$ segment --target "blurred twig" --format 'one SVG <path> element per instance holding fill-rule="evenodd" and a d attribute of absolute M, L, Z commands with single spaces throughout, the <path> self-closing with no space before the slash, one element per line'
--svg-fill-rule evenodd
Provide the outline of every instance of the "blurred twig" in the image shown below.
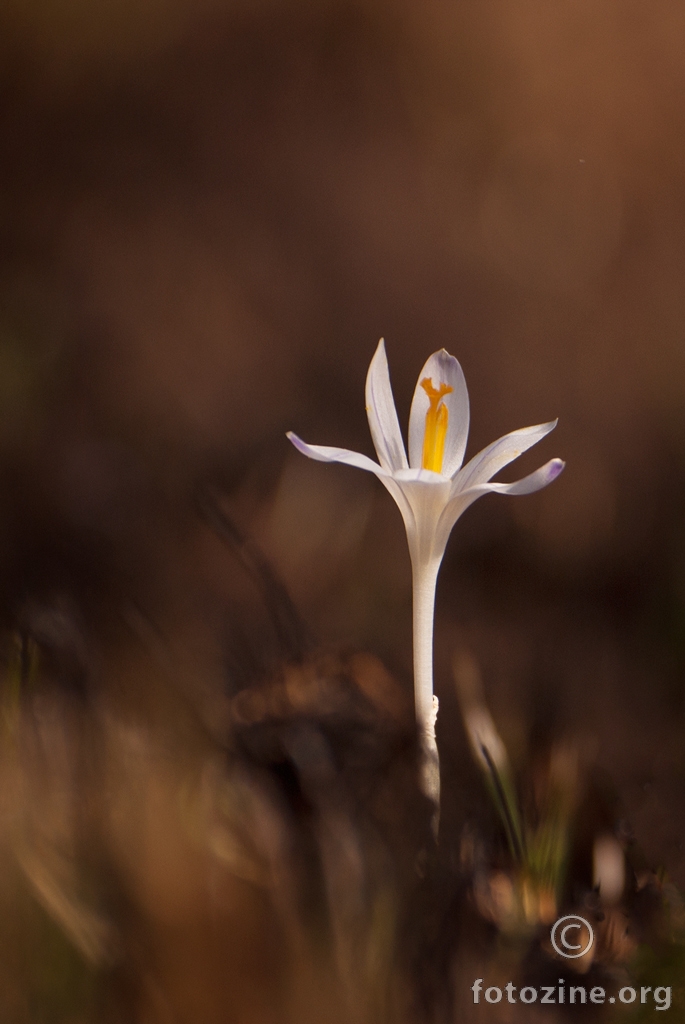
<path fill-rule="evenodd" d="M 258 587 L 285 658 L 299 662 L 311 647 L 311 638 L 287 590 L 257 546 L 242 533 L 222 506 L 220 493 L 212 488 L 204 490 L 198 497 L 197 506 L 201 516 L 212 528 L 220 539 L 226 543 L 236 554 L 241 564 Z"/>

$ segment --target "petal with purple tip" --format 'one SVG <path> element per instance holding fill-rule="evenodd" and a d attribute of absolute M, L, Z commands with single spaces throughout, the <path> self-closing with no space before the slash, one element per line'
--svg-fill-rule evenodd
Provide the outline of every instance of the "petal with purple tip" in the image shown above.
<path fill-rule="evenodd" d="M 287 437 L 296 448 L 303 454 L 317 461 L 342 463 L 369 471 L 380 477 L 390 476 L 388 471 L 363 454 L 340 448 L 307 444 L 292 432 L 287 432 Z"/>
<path fill-rule="evenodd" d="M 453 478 L 456 493 L 488 481 L 503 468 L 537 443 L 554 429 L 558 421 L 556 420 L 547 423 L 520 429 L 503 436 L 488 446 L 470 460 Z"/>
<path fill-rule="evenodd" d="M 565 465 L 563 460 L 555 458 L 524 478 L 510 483 L 487 482 L 470 487 L 453 495 L 446 505 L 436 528 L 436 546 L 446 546 L 449 535 L 457 520 L 473 502 L 483 495 L 491 492 L 512 495 L 523 495 L 533 493 L 547 486 L 561 473 Z"/>
<path fill-rule="evenodd" d="M 448 421 L 444 447 L 442 475 L 451 476 L 462 466 L 469 428 L 469 403 L 467 387 L 462 369 L 457 359 L 443 349 L 430 356 L 420 373 L 411 406 L 409 428 L 409 463 L 412 468 L 420 468 L 422 463 L 426 416 L 430 406 L 428 395 L 422 386 L 422 381 L 429 379 L 437 390 L 443 383 L 453 389 L 442 399 L 448 411 Z"/>
<path fill-rule="evenodd" d="M 556 458 L 551 460 L 534 472 L 519 480 L 511 483 L 488 482 L 471 487 L 464 491 L 464 495 L 476 493 L 476 496 L 490 492 L 514 495 L 521 495 L 533 493 L 545 487 L 555 479 L 563 471 L 565 464 L 563 460 Z"/>

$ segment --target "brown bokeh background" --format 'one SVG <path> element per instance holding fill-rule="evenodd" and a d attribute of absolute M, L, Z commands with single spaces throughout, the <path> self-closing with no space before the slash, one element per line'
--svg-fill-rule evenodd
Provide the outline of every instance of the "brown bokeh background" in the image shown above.
<path fill-rule="evenodd" d="M 212 488 L 287 587 L 319 651 L 373 651 L 393 672 L 405 697 L 411 693 L 410 569 L 400 516 L 376 481 L 350 469 L 308 463 L 289 447 L 284 432 L 371 453 L 363 399 L 364 374 L 379 337 L 385 336 L 400 419 L 405 424 L 417 372 L 430 352 L 444 346 L 462 361 L 473 409 L 469 454 L 510 429 L 560 417 L 555 433 L 521 461 L 519 476 L 557 454 L 568 462 L 564 475 L 542 494 L 518 499 L 487 498 L 466 513 L 450 542 L 438 589 L 436 648 L 446 835 L 454 835 L 483 796 L 463 735 L 448 666 L 455 646 L 467 644 L 479 660 L 491 709 L 514 758 L 523 762 L 536 737 L 575 737 L 606 780 L 650 863 L 685 884 L 682 672 L 685 660 L 685 201 L 682 184 L 685 156 L 685 12 L 677 0 L 606 0 L 428 3 L 171 0 L 106 2 L 6 0 L 0 13 L 0 602 L 8 630 L 34 604 L 74 608 L 97 649 L 99 693 L 124 674 L 118 623 L 150 618 L 188 664 L 185 697 L 221 688 L 218 605 L 225 599 L 241 623 L 244 678 L 260 682 L 278 661 L 278 649 L 244 667 L 250 640 L 264 654 L 258 615 L 197 522 L 197 496 Z M 175 721 L 174 700 L 131 672 L 132 706 Z M 260 912 L 244 909 L 257 932 Z"/>

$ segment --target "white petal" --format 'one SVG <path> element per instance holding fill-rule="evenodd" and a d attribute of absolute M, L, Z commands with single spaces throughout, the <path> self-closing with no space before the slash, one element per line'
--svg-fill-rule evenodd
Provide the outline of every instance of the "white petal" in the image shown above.
<path fill-rule="evenodd" d="M 429 399 L 420 382 L 429 377 L 436 388 L 442 383 L 449 385 L 453 390 L 443 400 L 449 414 L 442 472 L 446 476 L 452 476 L 462 465 L 469 428 L 469 404 L 467 387 L 460 363 L 442 348 L 428 359 L 419 376 L 411 407 L 409 429 L 409 463 L 412 468 L 420 468 L 422 461 L 426 414 L 429 408 Z"/>
<path fill-rule="evenodd" d="M 445 484 L 446 478 L 441 474 L 433 471 L 420 468 L 416 469 L 409 468 L 396 471 L 393 475 L 400 483 L 409 482 L 418 482 L 422 484 Z"/>
<path fill-rule="evenodd" d="M 292 432 L 287 432 L 287 437 L 300 452 L 317 461 L 334 462 L 345 464 L 369 471 L 375 474 L 393 497 L 401 512 L 409 540 L 416 535 L 416 522 L 413 508 L 405 493 L 403 485 L 396 480 L 388 471 L 363 454 L 350 451 L 345 449 L 307 444 Z"/>
<path fill-rule="evenodd" d="M 450 502 L 451 482 L 437 474 L 423 471 L 422 478 L 409 478 L 408 473 L 396 474 L 392 480 L 395 487 L 400 491 L 404 502 L 411 512 L 411 517 L 407 516 L 402 500 L 395 498 L 404 517 L 412 560 L 415 569 L 442 557 L 446 540 L 436 542 L 436 530 L 445 509 Z M 388 484 L 384 478 L 383 483 Z"/>
<path fill-rule="evenodd" d="M 462 491 L 490 480 L 496 473 L 537 443 L 555 427 L 558 420 L 547 423 L 520 429 L 501 437 L 472 458 L 467 465 L 462 468 L 454 478 L 454 483 L 457 490 Z"/>
<path fill-rule="evenodd" d="M 370 365 L 366 381 L 366 407 L 372 439 L 381 465 L 389 471 L 404 469 L 408 467 L 407 457 L 398 419 L 390 382 L 388 366 L 383 339 L 381 339 Z"/>
<path fill-rule="evenodd" d="M 487 482 L 471 487 L 461 492 L 462 496 L 472 495 L 476 497 L 491 491 L 496 493 L 518 495 L 530 494 L 545 487 L 561 473 L 565 465 L 563 460 L 557 458 L 551 460 L 539 469 L 518 481 L 507 483 Z"/>
<path fill-rule="evenodd" d="M 334 462 L 346 464 L 369 471 L 383 478 L 390 475 L 385 469 L 363 454 L 340 448 L 307 444 L 292 432 L 288 432 L 286 436 L 300 452 L 315 460 L 326 462 Z"/>
<path fill-rule="evenodd" d="M 559 458 L 550 461 L 531 474 L 518 481 L 507 483 L 487 482 L 470 487 L 453 495 L 441 516 L 436 531 L 436 545 L 446 545 L 450 533 L 457 520 L 472 503 L 484 494 L 491 492 L 503 494 L 521 495 L 532 493 L 543 488 L 553 481 L 563 470 L 565 463 Z"/>
<path fill-rule="evenodd" d="M 405 492 L 405 488 L 392 476 L 379 474 L 378 478 L 392 496 L 396 503 L 401 513 L 404 523 L 410 550 L 412 549 L 413 538 L 417 537 L 417 523 L 413 508 Z"/>

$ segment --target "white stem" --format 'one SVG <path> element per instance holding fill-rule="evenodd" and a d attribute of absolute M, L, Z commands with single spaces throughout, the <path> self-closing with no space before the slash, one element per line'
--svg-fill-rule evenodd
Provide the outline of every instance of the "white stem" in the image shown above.
<path fill-rule="evenodd" d="M 438 701 L 433 692 L 433 626 L 436 585 L 440 558 L 421 564 L 413 564 L 413 648 L 415 705 L 420 747 L 420 785 L 422 791 L 435 806 L 432 822 L 433 832 L 437 836 L 440 808 L 440 785 L 439 758 L 435 733 L 435 725 L 438 709 Z"/>

